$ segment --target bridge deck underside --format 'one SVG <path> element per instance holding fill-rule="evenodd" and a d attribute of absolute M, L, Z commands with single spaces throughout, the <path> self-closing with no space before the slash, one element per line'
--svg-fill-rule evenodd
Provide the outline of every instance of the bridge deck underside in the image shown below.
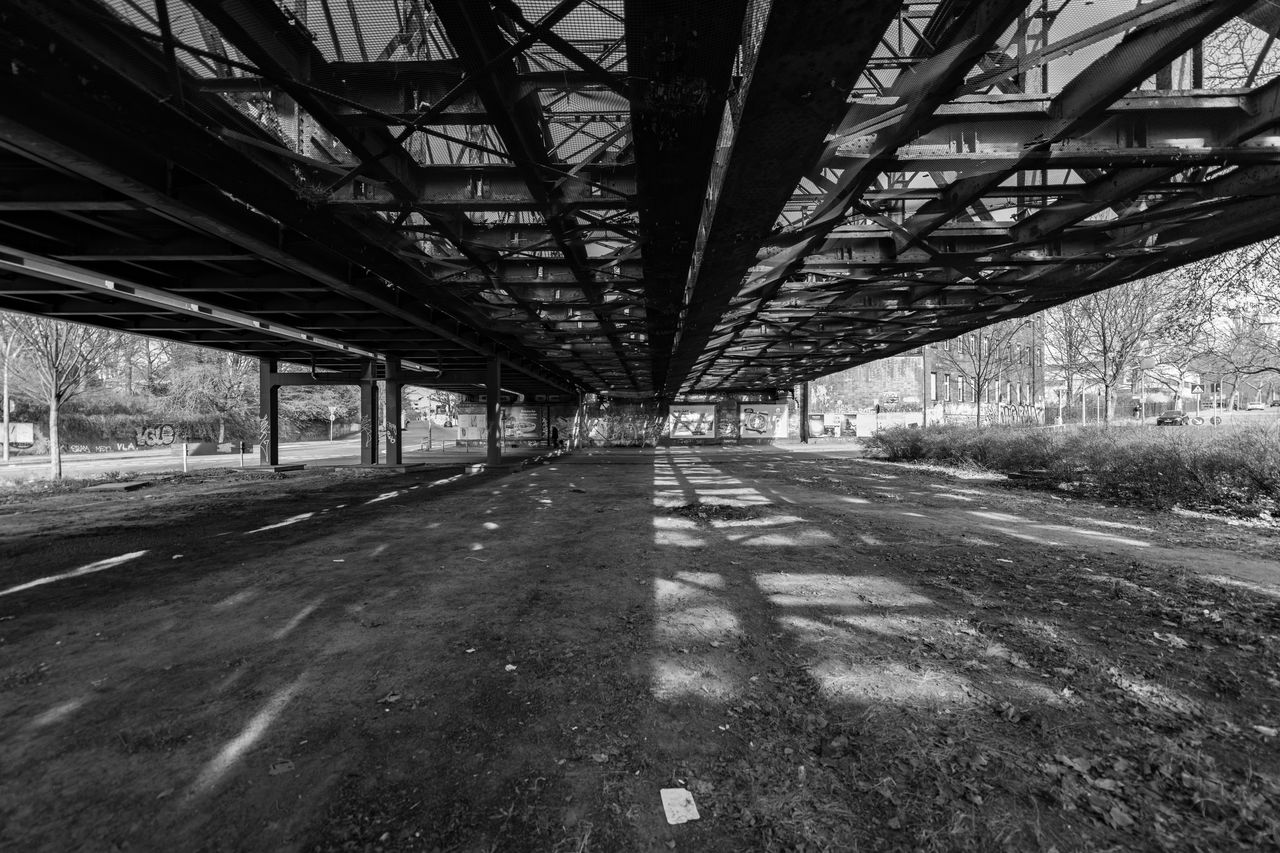
<path fill-rule="evenodd" d="M 406 0 L 400 3 L 322 0 L 10 0 L 0 27 L 0 93 L 0 307 L 333 369 L 391 356 L 443 388 L 478 389 L 487 363 L 499 358 L 510 391 L 553 396 L 588 391 L 637 398 L 780 388 L 1280 234 L 1280 84 L 1265 71 L 1278 16 L 1254 0 L 1173 0 L 1083 8 L 1060 0 L 677 2 L 673 0 Z M 1243 45 L 1242 73 L 1205 72 L 1205 59 L 1227 30 Z"/>

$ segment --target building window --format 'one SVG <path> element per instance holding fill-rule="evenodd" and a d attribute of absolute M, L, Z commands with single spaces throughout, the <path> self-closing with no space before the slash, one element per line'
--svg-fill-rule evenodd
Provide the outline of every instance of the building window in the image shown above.
<path fill-rule="evenodd" d="M 931 372 L 929 379 L 929 400 L 936 402 L 938 399 L 938 376 L 936 372 Z"/>

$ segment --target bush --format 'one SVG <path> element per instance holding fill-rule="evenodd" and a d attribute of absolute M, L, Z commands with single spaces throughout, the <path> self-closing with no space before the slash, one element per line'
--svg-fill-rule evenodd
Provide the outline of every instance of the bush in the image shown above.
<path fill-rule="evenodd" d="M 943 425 L 926 429 L 894 428 L 880 431 L 866 440 L 868 450 L 889 460 L 930 462 L 1012 473 L 1036 470 L 1059 482 L 1070 483 L 1107 499 L 1167 508 L 1176 505 L 1251 513 L 1274 510 L 1280 502 L 1280 427 L 1258 427 L 1185 429 L 1083 428 L 1049 431 Z"/>

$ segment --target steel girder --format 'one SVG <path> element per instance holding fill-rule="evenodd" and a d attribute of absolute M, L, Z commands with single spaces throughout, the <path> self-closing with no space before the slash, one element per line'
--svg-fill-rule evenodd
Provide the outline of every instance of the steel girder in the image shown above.
<path fill-rule="evenodd" d="M 0 294 L 0 305 L 341 370 L 374 355 L 431 368 L 467 387 L 494 357 L 520 393 L 601 392 L 640 397 L 777 388 L 1278 234 L 1280 85 L 1263 71 L 1277 16 L 1267 5 L 1243 0 L 1164 0 L 1062 13 L 1064 0 L 940 0 L 936 2 L 589 0 L 408 0 L 397 5 L 357 0 L 6 1 L 0 23 L 0 59 L 12 72 L 0 84 Z M 1195 63 L 1220 26 L 1260 27 L 1244 40 L 1248 75 L 1189 90 L 1175 80 L 1202 81 Z"/>
<path fill-rule="evenodd" d="M 966 328 L 1021 314 L 1273 234 L 1280 223 L 1274 214 L 1241 226 L 1236 219 L 1250 199 L 1274 193 L 1269 182 L 1277 151 L 1267 132 L 1277 124 L 1271 84 L 1252 90 L 1174 91 L 1152 89 L 1148 80 L 1250 5 L 1165 0 L 1064 35 L 1030 43 L 1030 4 L 970 3 L 936 4 L 921 36 L 897 52 L 911 72 L 869 86 L 827 138 L 824 155 L 780 210 L 776 226 L 740 283 L 721 282 L 733 295 L 711 319 L 715 330 L 689 350 L 698 360 L 681 389 L 711 390 L 784 384 L 959 334 Z M 1086 44 L 1106 48 L 1090 62 L 1076 61 L 1061 91 L 1023 92 L 1020 80 L 1041 61 L 1055 60 Z M 978 38 L 987 39 L 987 49 L 971 55 Z"/>

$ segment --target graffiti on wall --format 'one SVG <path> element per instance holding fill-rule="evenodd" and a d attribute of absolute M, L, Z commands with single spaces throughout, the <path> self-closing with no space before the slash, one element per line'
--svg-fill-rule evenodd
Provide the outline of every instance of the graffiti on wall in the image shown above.
<path fill-rule="evenodd" d="M 137 445 L 131 442 L 125 443 L 117 442 L 112 444 L 96 444 L 92 445 L 82 444 L 73 444 L 61 445 L 61 452 L 71 454 L 103 453 L 112 452 L 129 451 L 138 449 Z"/>
<path fill-rule="evenodd" d="M 135 443 L 137 447 L 155 447 L 172 445 L 177 434 L 173 424 L 142 425 L 135 428 Z"/>
<path fill-rule="evenodd" d="M 671 438 L 710 438 L 715 436 L 716 409 L 715 405 L 686 405 L 671 407 L 668 419 L 668 430 Z"/>
<path fill-rule="evenodd" d="M 739 414 L 736 400 L 723 400 L 716 408 L 716 435 L 720 438 L 736 438 L 739 431 Z"/>
<path fill-rule="evenodd" d="M 264 417 L 259 417 L 259 428 L 258 433 L 260 446 L 265 450 L 269 449 L 272 445 L 272 427 L 270 418 Z"/>
<path fill-rule="evenodd" d="M 787 427 L 787 410 L 785 405 L 768 405 L 752 404 L 743 406 L 740 410 L 740 437 L 746 439 L 785 438 Z"/>

